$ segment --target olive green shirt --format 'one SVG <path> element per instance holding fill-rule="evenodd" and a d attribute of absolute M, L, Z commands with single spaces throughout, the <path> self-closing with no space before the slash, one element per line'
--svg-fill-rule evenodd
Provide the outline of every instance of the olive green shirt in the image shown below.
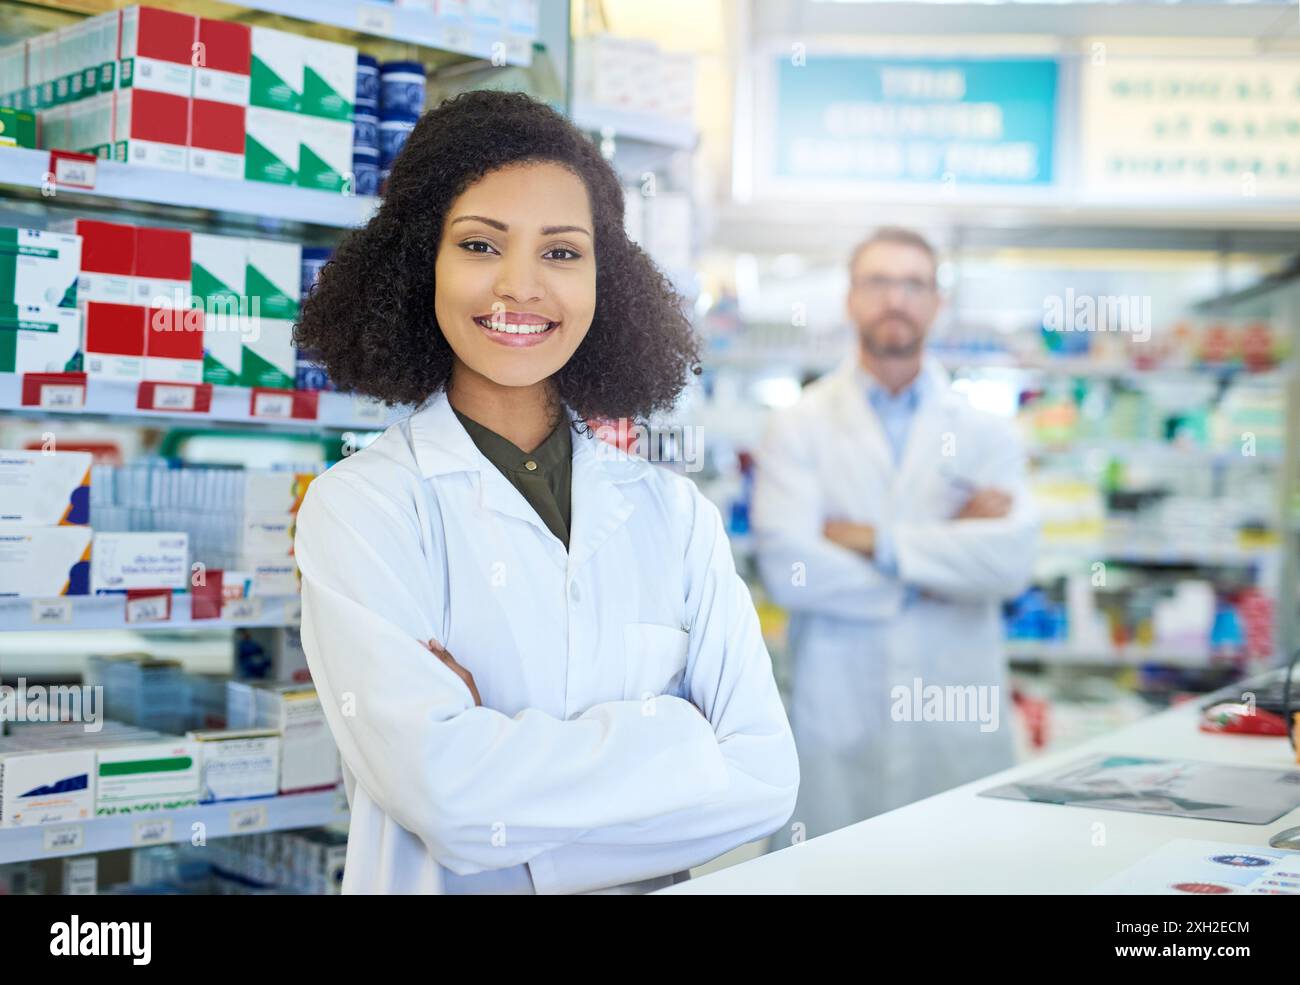
<path fill-rule="evenodd" d="M 563 422 L 531 453 L 524 452 L 507 439 L 456 411 L 457 417 L 479 450 L 523 496 L 552 533 L 568 548 L 571 504 L 572 449 L 569 423 Z"/>

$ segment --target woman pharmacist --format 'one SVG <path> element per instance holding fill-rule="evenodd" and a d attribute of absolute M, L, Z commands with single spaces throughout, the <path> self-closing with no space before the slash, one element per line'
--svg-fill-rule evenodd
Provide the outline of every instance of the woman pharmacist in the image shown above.
<path fill-rule="evenodd" d="M 583 421 L 646 416 L 672 405 L 698 355 L 690 329 L 664 279 L 624 233 L 622 187 L 592 143 L 554 111 L 519 94 L 472 91 L 423 116 L 395 164 L 378 214 L 344 240 L 304 308 L 296 341 L 317 352 L 338 386 L 418 410 L 313 482 L 298 515 L 295 556 L 302 573 L 302 632 L 307 658 L 341 756 L 352 815 L 343 890 L 354 893 L 647 891 L 683 878 L 686 869 L 776 830 L 792 812 L 799 775 L 794 745 L 748 591 L 736 573 L 718 512 L 688 480 L 619 453 L 593 436 Z"/>

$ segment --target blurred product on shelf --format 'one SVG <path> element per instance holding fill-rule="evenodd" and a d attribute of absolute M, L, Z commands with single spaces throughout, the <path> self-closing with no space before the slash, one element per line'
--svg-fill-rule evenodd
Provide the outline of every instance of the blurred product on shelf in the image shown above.
<path fill-rule="evenodd" d="M 515 91 L 524 92 L 536 99 L 546 103 L 558 112 L 564 112 L 564 91 L 550 55 L 544 45 L 534 42 L 531 65 L 524 66 L 485 66 L 480 63 L 472 62 L 440 69 L 429 79 L 429 104 L 434 106 L 463 92 L 482 90 Z"/>
<path fill-rule="evenodd" d="M 1120 450 L 1143 453 L 1154 451 L 1206 451 L 1246 460 L 1280 456 L 1285 446 L 1285 402 L 1282 387 L 1264 385 L 1262 381 L 1241 377 L 1218 381 L 1209 377 L 1180 380 L 1067 377 L 1022 389 L 1021 414 L 1028 438 L 1035 449 L 1068 449 L 1080 443 L 1120 445 Z"/>
<path fill-rule="evenodd" d="M 0 105 L 0 147 L 36 148 L 36 120 L 34 114 Z"/>
<path fill-rule="evenodd" d="M 338 755 L 313 686 L 223 680 L 227 727 L 199 728 L 194 719 L 208 716 L 196 700 L 219 682 L 184 673 L 176 661 L 156 660 L 144 654 L 123 654 L 110 657 L 92 656 L 87 665 L 86 688 L 101 688 L 105 699 L 96 718 L 83 721 L 5 722 L 6 732 L 0 739 L 0 829 L 55 824 L 116 814 L 166 811 L 219 801 L 247 800 L 333 788 L 340 778 Z"/>
<path fill-rule="evenodd" d="M 81 452 L 49 453 L 9 449 L 0 451 L 0 484 L 5 490 L 4 502 L 0 505 L 0 596 L 84 595 L 89 592 L 91 573 L 91 541 L 93 536 L 88 514 L 91 455 Z"/>
<path fill-rule="evenodd" d="M 82 452 L 54 452 L 19 450 L 0 450 L 0 484 L 4 489 L 4 501 L 0 505 L 0 528 L 15 524 L 45 526 L 84 525 L 90 522 L 89 515 L 92 455 Z"/>
<path fill-rule="evenodd" d="M 284 794 L 333 787 L 341 780 L 339 755 L 324 716 L 316 690 L 312 685 L 230 681 L 227 690 L 227 726 L 231 729 L 272 729 L 281 736 L 279 790 Z"/>
<path fill-rule="evenodd" d="M 0 865 L 0 896 L 58 894 L 67 895 L 187 895 L 338 895 L 341 890 L 347 835 L 338 829 L 317 827 L 285 831 L 258 832 L 243 836 L 216 838 L 198 846 L 185 843 L 134 848 L 125 853 L 94 854 L 51 860 L 31 860 Z M 128 879 L 124 883 L 113 882 L 116 871 Z"/>
<path fill-rule="evenodd" d="M 247 582 L 251 596 L 296 594 L 297 586 L 296 568 L 292 559 L 294 522 L 297 510 L 314 473 L 284 470 L 172 467 L 162 462 L 143 461 L 125 467 L 97 466 L 92 470 L 91 521 L 98 531 L 174 531 L 189 539 L 191 561 L 202 566 L 207 577 L 221 580 L 221 589 L 226 599 L 246 596 L 230 592 Z M 189 585 L 188 576 L 180 588 Z"/>
<path fill-rule="evenodd" d="M 378 119 L 379 179 L 381 189 L 394 163 L 424 109 L 426 94 L 426 71 L 422 63 L 410 61 L 385 62 L 379 68 L 379 114 Z"/>
<path fill-rule="evenodd" d="M 1268 319 L 1253 317 L 1182 318 L 1169 325 L 1152 325 L 1145 320 L 1139 330 L 1124 320 L 1137 298 L 1103 298 L 1099 300 L 1123 302 L 1115 321 L 1106 324 L 1104 311 L 1098 324 L 1078 327 L 1038 325 L 1036 332 L 983 328 L 975 324 L 957 325 L 936 337 L 931 348 L 948 365 L 1008 363 L 1012 365 L 1077 368 L 1080 372 L 1134 370 L 1140 371 L 1205 369 L 1221 371 L 1242 370 L 1251 373 L 1264 373 L 1276 368 L 1288 358 L 1291 348 L 1288 337 Z M 1096 304 L 1097 298 L 1079 298 Z"/>
<path fill-rule="evenodd" d="M 81 262 L 82 242 L 78 236 L 32 229 L 0 228 L 0 372 L 59 372 L 76 366 L 81 334 L 81 320 L 77 311 L 78 295 L 77 271 Z"/>
<path fill-rule="evenodd" d="M 1127 653 L 1134 659 L 1167 659 L 1200 666 L 1229 665 L 1244 674 L 1273 655 L 1271 601 L 1255 586 L 1235 589 L 1208 580 L 1188 578 L 1177 570 L 1166 574 L 1159 569 L 1135 569 L 1121 565 L 1110 565 L 1105 588 L 1098 588 L 1093 574 L 1071 575 L 1050 585 L 1038 584 L 1004 606 L 1006 636 L 1011 642 L 1053 644 L 1045 649 L 1013 648 L 1013 653 L 1050 658 L 1054 652 L 1061 651 L 1097 664 L 1123 663 Z"/>
<path fill-rule="evenodd" d="M 244 628 L 236 630 L 235 666 L 241 679 L 247 680 L 260 679 L 284 683 L 310 684 L 311 678 L 297 625 L 270 627 Z"/>
<path fill-rule="evenodd" d="M 695 62 L 691 53 L 663 51 L 653 41 L 602 34 L 574 40 L 574 99 L 601 108 L 642 113 L 672 121 L 691 122 L 695 114 Z"/>
<path fill-rule="evenodd" d="M 195 16 L 173 10 L 144 6 L 109 12 L 5 47 L 0 53 L 0 104 L 15 111 L 35 111 L 39 147 L 85 152 L 123 162 L 235 180 L 248 179 L 352 195 L 353 114 L 357 53 L 351 46 L 272 29 Z M 14 142 L 22 145 L 23 128 Z"/>
<path fill-rule="evenodd" d="M 244 729 L 240 730 L 209 730 L 189 731 L 186 737 L 199 743 L 201 763 L 200 801 L 204 803 L 274 796 L 278 793 L 278 768 L 280 760 L 280 736 L 271 729 Z"/>
<path fill-rule="evenodd" d="M 184 591 L 188 588 L 190 575 L 188 538 L 185 533 L 172 531 L 130 532 L 110 532 L 96 531 L 93 536 L 91 556 L 91 595 L 145 589 L 160 589 Z"/>
<path fill-rule="evenodd" d="M 197 805 L 199 790 L 199 747 L 194 741 L 113 721 L 100 721 L 98 731 L 89 730 L 83 722 L 15 723 L 0 741 L 0 768 L 8 772 L 0 799 L 0 829 L 51 824 L 97 816 L 177 809 Z"/>
<path fill-rule="evenodd" d="M 314 828 L 301 830 L 256 833 L 241 837 L 214 839 L 205 846 L 179 845 L 158 846 L 132 850 L 130 884 L 106 889 L 100 893 L 179 893 L 233 895 L 297 894 L 334 895 L 341 891 L 347 835 L 329 828 Z M 24 884 L 30 886 L 38 884 L 28 876 Z"/>

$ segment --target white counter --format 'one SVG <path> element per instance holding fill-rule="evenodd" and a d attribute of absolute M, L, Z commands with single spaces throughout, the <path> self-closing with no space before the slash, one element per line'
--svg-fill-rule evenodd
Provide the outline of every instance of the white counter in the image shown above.
<path fill-rule="evenodd" d="M 1295 767 L 1296 759 L 1286 738 L 1203 734 L 1197 728 L 1202 701 L 1198 699 L 1065 751 L 1037 759 L 843 829 L 666 889 L 664 893 L 978 893 L 1085 894 L 1175 838 L 1188 838 L 1264 847 L 1275 832 L 1300 824 L 1300 808 L 1268 825 L 1221 822 L 979 797 L 978 792 L 1037 774 L 1094 753 L 1104 752 L 1231 763 L 1246 766 Z"/>

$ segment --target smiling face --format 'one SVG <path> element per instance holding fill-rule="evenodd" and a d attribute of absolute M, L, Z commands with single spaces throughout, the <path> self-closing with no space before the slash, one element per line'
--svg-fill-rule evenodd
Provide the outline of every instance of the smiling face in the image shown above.
<path fill-rule="evenodd" d="M 553 162 L 510 166 L 484 176 L 455 199 L 447 213 L 435 267 L 436 290 L 434 304 L 437 321 L 455 356 L 454 374 L 470 373 L 505 387 L 530 387 L 548 379 L 566 364 L 589 330 L 595 311 L 596 268 L 591 207 L 585 185 L 573 172 Z"/>

